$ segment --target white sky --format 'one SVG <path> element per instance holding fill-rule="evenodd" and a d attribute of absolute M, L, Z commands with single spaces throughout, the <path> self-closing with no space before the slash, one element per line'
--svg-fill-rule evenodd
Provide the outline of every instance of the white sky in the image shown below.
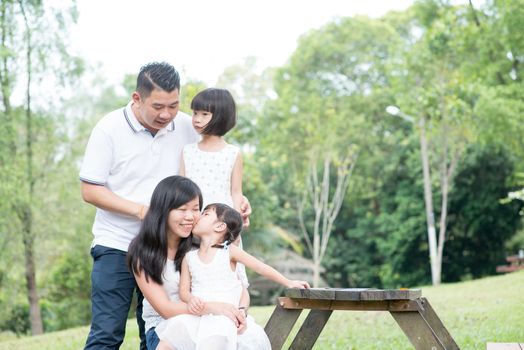
<path fill-rule="evenodd" d="M 120 83 L 125 73 L 136 74 L 142 65 L 151 61 L 169 61 L 186 77 L 203 81 L 213 86 L 225 67 L 240 63 L 247 56 L 257 56 L 261 68 L 283 65 L 295 49 L 299 37 L 311 29 L 318 28 L 337 17 L 353 16 L 359 14 L 378 17 L 390 10 L 405 10 L 413 0 L 210 0 L 78 0 L 79 18 L 78 23 L 72 34 L 73 50 L 91 65 L 101 64 L 104 73 L 110 82 Z"/>

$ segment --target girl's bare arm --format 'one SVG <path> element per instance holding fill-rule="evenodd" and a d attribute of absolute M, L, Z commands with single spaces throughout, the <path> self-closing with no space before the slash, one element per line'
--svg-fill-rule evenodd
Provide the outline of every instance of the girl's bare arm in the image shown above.
<path fill-rule="evenodd" d="M 294 280 L 290 280 L 284 276 L 274 268 L 264 263 L 259 260 L 238 247 L 234 245 L 230 245 L 230 256 L 234 261 L 239 262 L 261 275 L 282 285 L 288 288 L 308 288 L 310 287 L 307 281 Z"/>

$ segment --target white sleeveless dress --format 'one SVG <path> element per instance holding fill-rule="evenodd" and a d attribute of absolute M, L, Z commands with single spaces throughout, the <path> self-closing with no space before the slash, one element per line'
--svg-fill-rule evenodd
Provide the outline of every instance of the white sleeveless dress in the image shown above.
<path fill-rule="evenodd" d="M 197 143 L 185 145 L 182 152 L 185 169 L 185 176 L 194 181 L 200 188 L 202 192 L 204 204 L 202 210 L 207 204 L 214 203 L 223 203 L 233 207 L 233 202 L 231 194 L 231 179 L 233 168 L 239 152 L 239 148 L 229 144 L 219 151 L 208 152 L 200 150 Z"/>
<path fill-rule="evenodd" d="M 182 153 L 185 169 L 185 176 L 191 179 L 198 185 L 202 192 L 203 198 L 203 208 L 212 203 L 222 203 L 234 208 L 231 193 L 231 180 L 233 168 L 240 150 L 237 146 L 227 144 L 224 148 L 219 151 L 204 151 L 200 150 L 197 143 L 185 145 Z M 248 288 L 249 284 L 244 264 L 237 264 L 237 273 L 244 287 Z M 241 238 L 239 248 L 243 248 Z"/>
<path fill-rule="evenodd" d="M 267 337 L 264 333 L 258 332 L 257 337 L 238 337 L 236 326 L 228 317 L 220 315 L 207 315 L 199 316 L 183 314 L 160 323 L 155 330 L 160 339 L 169 342 L 172 347 L 181 350 L 200 350 L 210 342 L 221 344 L 215 348 L 226 350 L 247 349 L 270 350 L 271 346 Z M 192 282 L 191 289 L 192 294 L 206 301 L 225 302 L 238 306 L 242 291 L 242 286 L 235 271 L 231 270 L 230 264 L 229 249 L 217 249 L 215 256 L 211 262 L 205 263 L 200 260 L 197 249 L 186 254 Z M 252 318 L 248 317 L 248 328 L 257 326 Z"/>

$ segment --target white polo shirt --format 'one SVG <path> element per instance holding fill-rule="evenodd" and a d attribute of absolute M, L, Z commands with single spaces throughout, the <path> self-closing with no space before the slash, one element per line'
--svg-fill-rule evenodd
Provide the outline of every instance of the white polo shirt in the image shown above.
<path fill-rule="evenodd" d="M 80 179 L 86 182 L 105 186 L 119 196 L 137 203 L 148 205 L 153 191 L 157 184 L 163 179 L 169 176 L 178 174 L 181 154 L 184 145 L 198 141 L 199 137 L 192 125 L 191 117 L 185 113 L 179 112 L 171 124 L 157 132 L 154 136 L 138 122 L 132 110 L 130 102 L 126 107 L 113 111 L 102 118 L 93 129 L 88 143 L 80 172 Z M 141 221 L 132 217 L 97 208 L 93 229 L 94 239 L 92 245 L 101 245 L 121 250 L 126 252 L 129 244 L 139 231 Z"/>

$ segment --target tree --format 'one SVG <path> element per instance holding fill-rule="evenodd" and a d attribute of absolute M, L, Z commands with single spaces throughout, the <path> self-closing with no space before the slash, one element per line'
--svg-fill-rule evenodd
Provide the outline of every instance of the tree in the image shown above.
<path fill-rule="evenodd" d="M 53 152 L 46 153 L 55 146 L 59 138 L 51 138 L 51 142 L 41 143 L 41 137 L 48 137 L 53 131 L 52 121 L 43 113 L 35 113 L 38 100 L 34 91 L 35 87 L 42 82 L 43 77 L 52 72 L 48 69 L 56 59 L 67 58 L 64 45 L 63 30 L 70 20 L 67 15 L 75 12 L 60 12 L 64 9 L 48 9 L 40 2 L 19 0 L 17 1 L 2 1 L 0 6 L 1 26 L 1 47 L 2 57 L 0 63 L 3 109 L 2 117 L 6 121 L 2 133 L 6 138 L 3 145 L 7 146 L 2 152 L 1 172 L 5 190 L 10 201 L 2 208 L 9 218 L 17 218 L 18 222 L 8 223 L 7 228 L 11 231 L 20 230 L 24 251 L 24 261 L 31 330 L 33 334 L 43 333 L 43 325 L 40 310 L 36 278 L 35 253 L 35 185 L 53 161 Z M 71 70 L 76 70 L 78 61 L 63 59 L 60 67 L 63 71 L 56 75 L 63 83 Z M 13 107 L 12 92 L 15 87 L 21 87 L 25 92 L 25 100 L 22 107 Z"/>
<path fill-rule="evenodd" d="M 468 88 L 468 80 L 464 70 L 461 47 L 465 39 L 462 33 L 471 28 L 472 24 L 468 19 L 461 7 L 454 7 L 442 2 L 429 0 L 417 3 L 413 8 L 415 21 L 412 25 L 423 35 L 413 39 L 414 43 L 406 53 L 406 65 L 404 69 L 401 65 L 393 69 L 395 85 L 395 89 L 399 92 L 397 100 L 400 107 L 406 114 L 399 114 L 415 123 L 417 132 L 420 137 L 420 148 L 424 182 L 424 198 L 426 211 L 429 257 L 431 269 L 432 282 L 435 286 L 441 282 L 442 260 L 446 238 L 449 195 L 456 165 L 467 143 L 474 140 L 471 128 L 473 113 L 473 100 Z M 438 174 L 438 184 L 440 195 L 440 218 L 436 225 L 433 194 L 435 182 L 431 177 L 432 172 Z M 438 239 L 436 232 L 438 227 Z"/>
<path fill-rule="evenodd" d="M 329 155 L 322 159 L 323 163 L 320 172 L 323 178 L 319 179 L 319 170 L 317 167 L 317 159 L 310 160 L 310 168 L 308 174 L 307 185 L 302 200 L 297 204 L 298 216 L 300 227 L 313 261 L 313 287 L 319 287 L 321 264 L 325 256 L 328 244 L 333 228 L 334 222 L 338 215 L 346 193 L 357 158 L 357 153 L 350 148 L 344 158 L 337 162 L 333 162 Z M 305 217 L 304 212 L 306 208 L 306 201 L 311 206 L 314 214 L 313 224 L 308 229 L 308 223 Z M 330 168 L 334 166 L 337 173 L 334 192 L 330 197 L 331 183 L 331 179 Z"/>
<path fill-rule="evenodd" d="M 469 147 L 458 167 L 454 185 L 456 189 L 450 198 L 449 244 L 443 262 L 444 266 L 443 273 L 447 281 L 456 281 L 467 278 L 479 278 L 494 273 L 496 265 L 504 263 L 506 254 L 515 254 L 505 250 L 505 244 L 515 233 L 520 223 L 519 213 L 523 205 L 521 201 L 504 202 L 503 200 L 511 190 L 515 188 L 512 183 L 513 173 L 513 162 L 506 149 L 493 146 L 474 145 Z"/>
<path fill-rule="evenodd" d="M 381 99 L 382 90 L 387 84 L 385 72 L 390 58 L 396 54 L 393 48 L 398 39 L 393 29 L 380 21 L 361 17 L 338 19 L 317 30 L 309 32 L 300 39 L 298 47 L 286 66 L 277 71 L 275 82 L 276 99 L 270 102 L 257 124 L 263 126 L 264 138 L 261 142 L 259 157 L 268 159 L 268 166 L 275 172 L 278 167 L 283 174 L 277 190 L 281 195 L 282 207 L 291 206 L 296 208 L 297 217 L 288 217 L 287 225 L 300 232 L 317 269 L 314 278 L 314 285 L 318 280 L 318 270 L 326 253 L 333 226 L 344 200 L 358 156 L 369 153 L 374 140 L 369 133 L 380 133 L 379 128 L 372 127 L 377 115 L 374 101 Z"/>

